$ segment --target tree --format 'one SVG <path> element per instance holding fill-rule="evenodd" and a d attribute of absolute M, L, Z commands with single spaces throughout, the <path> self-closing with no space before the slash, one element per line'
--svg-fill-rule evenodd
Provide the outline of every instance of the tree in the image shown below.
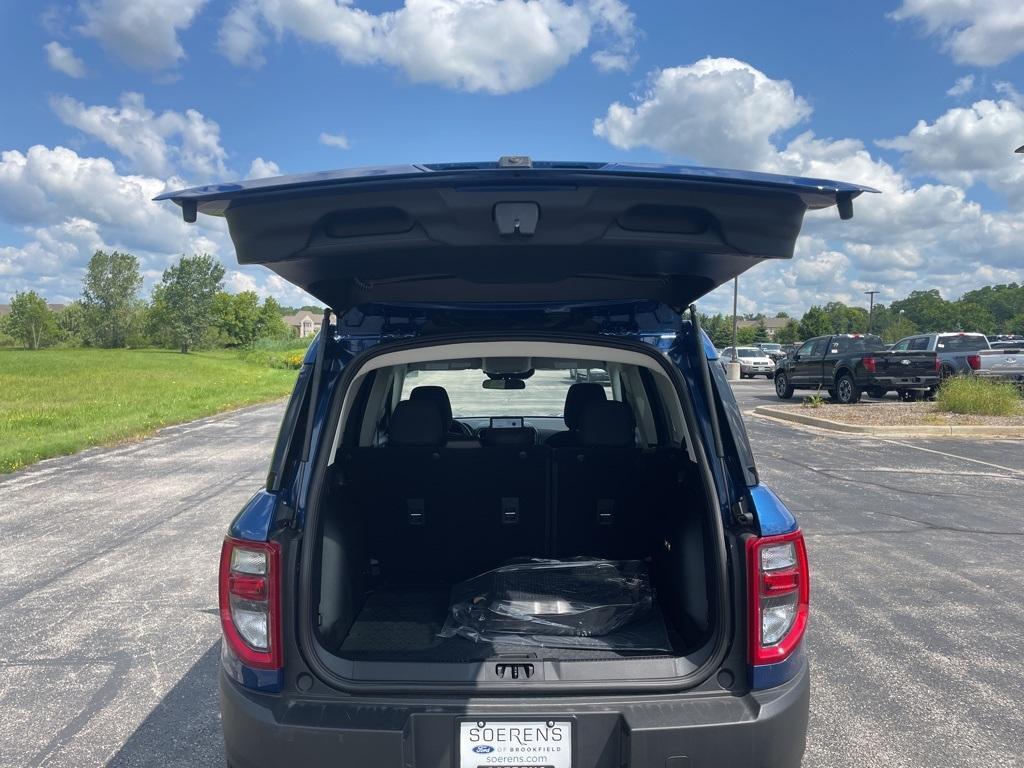
<path fill-rule="evenodd" d="M 58 332 L 57 336 L 60 344 L 68 346 L 80 346 L 86 339 L 86 314 L 81 302 L 72 302 L 55 314 Z"/>
<path fill-rule="evenodd" d="M 129 253 L 96 251 L 89 263 L 83 283 L 83 305 L 88 332 L 92 341 L 100 346 L 112 348 L 125 346 L 133 322 L 137 322 L 137 311 L 141 305 L 137 296 L 142 284 L 138 259 Z"/>
<path fill-rule="evenodd" d="M 799 324 L 795 321 L 791 321 L 776 332 L 775 341 L 781 344 L 791 344 L 800 340 Z"/>
<path fill-rule="evenodd" d="M 11 302 L 10 313 L 5 322 L 5 331 L 28 349 L 36 350 L 54 341 L 57 335 L 57 329 L 54 314 L 48 307 L 44 299 L 33 291 L 16 293 Z"/>
<path fill-rule="evenodd" d="M 975 302 L 962 300 L 955 303 L 956 319 L 957 330 L 969 332 L 979 332 L 987 335 L 996 333 L 997 322 L 993 314 L 987 307 Z"/>
<path fill-rule="evenodd" d="M 256 292 L 247 291 L 234 295 L 221 292 L 215 296 L 212 307 L 213 323 L 220 332 L 223 343 L 228 346 L 241 347 L 251 346 L 257 339 L 268 337 L 283 336 L 288 332 L 281 315 L 280 306 L 273 298 L 266 298 L 261 306 Z"/>
<path fill-rule="evenodd" d="M 832 320 L 825 310 L 817 305 L 813 305 L 808 309 L 799 322 L 799 331 L 801 338 L 805 340 L 813 337 L 832 334 Z"/>
<path fill-rule="evenodd" d="M 888 322 L 880 334 L 885 342 L 889 343 L 893 343 L 907 336 L 914 335 L 917 331 L 917 327 L 903 315 L 897 314 L 895 318 Z"/>
<path fill-rule="evenodd" d="M 926 332 L 950 330 L 955 323 L 956 317 L 955 308 L 952 303 L 943 299 L 937 289 L 933 289 L 925 291 L 914 291 L 905 299 L 892 302 L 890 309 L 895 312 L 903 310 L 907 319 Z"/>
<path fill-rule="evenodd" d="M 700 320 L 702 328 L 709 337 L 714 345 L 720 349 L 732 345 L 732 327 L 731 318 L 720 314 L 714 315 L 701 315 Z"/>
<path fill-rule="evenodd" d="M 266 297 L 260 310 L 258 324 L 258 338 L 268 338 L 281 337 L 289 335 L 289 328 L 284 322 L 282 309 L 278 302 L 272 297 Z"/>
<path fill-rule="evenodd" d="M 218 260 L 207 254 L 182 256 L 178 263 L 165 270 L 153 293 L 152 311 L 157 324 L 163 326 L 181 352 L 186 353 L 200 344 L 208 333 L 213 317 L 214 299 L 221 287 L 225 270 Z"/>

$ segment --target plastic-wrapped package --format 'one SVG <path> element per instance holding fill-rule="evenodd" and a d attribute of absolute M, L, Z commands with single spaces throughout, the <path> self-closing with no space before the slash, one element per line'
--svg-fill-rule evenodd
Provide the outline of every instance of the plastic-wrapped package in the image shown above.
<path fill-rule="evenodd" d="M 439 634 L 443 637 L 461 636 L 475 641 L 548 647 L 668 650 L 668 640 L 663 620 L 655 608 L 647 564 L 642 561 L 616 561 L 586 558 L 568 560 L 550 560 L 536 559 L 510 563 L 458 584 L 453 588 L 447 621 Z"/>

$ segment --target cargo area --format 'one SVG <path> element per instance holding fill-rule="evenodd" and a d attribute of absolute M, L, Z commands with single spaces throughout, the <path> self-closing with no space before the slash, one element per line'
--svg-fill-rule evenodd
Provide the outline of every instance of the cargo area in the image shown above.
<path fill-rule="evenodd" d="M 382 370 L 362 381 L 350 404 L 351 422 L 342 431 L 322 497 L 314 574 L 315 636 L 322 653 L 354 677 L 385 662 L 416 664 L 433 680 L 467 675 L 453 667 L 506 658 L 558 662 L 674 659 L 701 651 L 713 635 L 714 573 L 708 553 L 713 547 L 707 489 L 683 438 L 679 403 L 665 402 L 671 386 L 636 366 L 590 360 L 569 366 L 531 360 L 531 368 L 558 389 L 558 408 L 544 416 L 452 416 L 444 411 L 459 394 L 451 376 L 409 375 L 415 367 Z M 480 627 L 502 626 L 499 632 L 452 631 L 459 609 Z M 542 620 L 522 626 L 507 619 L 531 613 Z M 479 378 L 478 361 L 459 362 Z M 575 619 L 581 600 L 595 608 Z M 514 410 L 515 400 L 505 399 L 502 415 Z M 380 415 L 373 400 L 379 396 L 385 404 Z M 526 382 L 537 394 L 543 382 Z"/>

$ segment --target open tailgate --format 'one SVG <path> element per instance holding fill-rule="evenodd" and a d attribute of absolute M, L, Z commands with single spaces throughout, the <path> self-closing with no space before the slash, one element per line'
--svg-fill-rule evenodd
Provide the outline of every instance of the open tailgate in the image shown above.
<path fill-rule="evenodd" d="M 678 166 L 532 162 L 518 157 L 514 162 L 407 166 L 359 169 L 200 187 L 160 195 L 180 205 L 187 222 L 202 213 L 226 217 L 240 264 L 262 264 L 339 311 L 362 303 L 657 300 L 678 309 L 763 260 L 791 258 L 805 211 L 837 205 L 843 219 L 852 215 L 852 199 L 871 188 L 831 181 Z"/>

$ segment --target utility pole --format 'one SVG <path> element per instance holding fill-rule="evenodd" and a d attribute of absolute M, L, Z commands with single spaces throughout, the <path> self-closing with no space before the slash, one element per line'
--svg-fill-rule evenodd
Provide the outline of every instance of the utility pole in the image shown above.
<path fill-rule="evenodd" d="M 865 294 L 870 296 L 869 313 L 867 332 L 870 335 L 872 328 L 872 320 L 873 310 L 874 296 L 881 291 L 876 290 L 864 291 Z"/>
<path fill-rule="evenodd" d="M 728 366 L 727 373 L 728 380 L 735 381 L 741 378 L 741 370 L 739 365 L 737 348 L 738 344 L 738 317 L 737 313 L 738 297 L 738 274 L 734 279 L 733 325 L 732 344 L 732 359 Z"/>

